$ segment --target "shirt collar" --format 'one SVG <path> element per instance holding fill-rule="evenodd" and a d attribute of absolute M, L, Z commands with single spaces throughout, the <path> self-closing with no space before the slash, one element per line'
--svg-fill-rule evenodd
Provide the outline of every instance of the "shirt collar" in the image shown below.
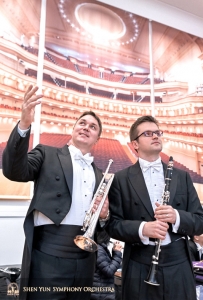
<path fill-rule="evenodd" d="M 90 155 L 92 154 L 90 153 L 86 153 L 84 156 L 81 151 L 81 150 L 76 147 L 75 146 L 71 144 L 69 147 L 69 149 L 71 153 L 72 158 L 77 159 L 82 159 L 86 164 L 91 165 L 91 164 L 93 161 L 94 157 Z"/>
<path fill-rule="evenodd" d="M 139 157 L 138 159 L 139 161 L 140 166 L 142 170 L 148 166 L 151 162 L 150 162 Z M 161 157 L 160 157 L 155 161 L 153 161 L 154 164 L 161 164 Z"/>

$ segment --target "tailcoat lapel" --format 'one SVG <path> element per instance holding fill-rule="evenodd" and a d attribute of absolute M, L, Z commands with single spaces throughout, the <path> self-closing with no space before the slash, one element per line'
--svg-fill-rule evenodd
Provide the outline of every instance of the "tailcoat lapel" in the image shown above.
<path fill-rule="evenodd" d="M 67 184 L 71 195 L 72 197 L 73 181 L 73 169 L 72 162 L 69 150 L 67 145 L 65 145 L 62 149 L 58 149 L 58 155 L 61 165 L 62 168 L 64 173 Z"/>
<path fill-rule="evenodd" d="M 149 214 L 153 219 L 154 217 L 154 212 L 151 203 L 149 195 L 147 189 L 142 172 L 138 160 L 130 169 L 129 176 L 129 180 L 134 190 L 140 199 L 147 210 Z"/>
<path fill-rule="evenodd" d="M 65 145 L 62 149 L 58 149 L 58 155 L 66 180 L 71 196 L 72 196 L 73 182 L 73 169 L 72 162 L 70 154 L 70 152 L 67 145 Z M 93 167 L 95 173 L 95 177 L 96 181 L 94 190 L 93 194 L 95 194 L 96 191 L 102 178 L 102 174 L 96 167 L 94 163 L 92 163 L 92 167 Z"/>

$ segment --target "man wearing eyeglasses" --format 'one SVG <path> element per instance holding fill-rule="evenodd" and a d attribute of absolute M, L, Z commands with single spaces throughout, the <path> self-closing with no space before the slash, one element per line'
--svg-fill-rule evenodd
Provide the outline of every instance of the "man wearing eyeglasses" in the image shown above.
<path fill-rule="evenodd" d="M 162 149 L 162 138 L 163 132 L 159 129 L 159 125 L 157 120 L 151 116 L 142 116 L 135 121 L 131 127 L 130 132 L 130 139 L 134 148 L 138 154 L 138 160 L 134 165 L 116 173 L 114 180 L 110 189 L 109 198 L 111 217 L 108 229 L 110 236 L 118 240 L 125 242 L 125 247 L 122 268 L 122 299 L 135 300 L 196 300 L 196 294 L 192 266 L 189 251 L 187 236 L 194 235 L 199 235 L 203 233 L 203 211 L 199 199 L 189 175 L 187 172 L 174 168 L 170 185 L 170 196 L 169 205 L 162 205 L 162 196 L 165 185 L 164 175 L 168 166 L 162 162 L 160 156 Z M 157 271 L 155 275 L 159 285 L 147 284 L 149 271 L 155 251 L 155 239 L 161 240 L 161 244 Z"/>

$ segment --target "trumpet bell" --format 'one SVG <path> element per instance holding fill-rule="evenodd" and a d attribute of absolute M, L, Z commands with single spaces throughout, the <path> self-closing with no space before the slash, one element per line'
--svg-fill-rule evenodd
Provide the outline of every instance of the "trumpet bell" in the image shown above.
<path fill-rule="evenodd" d="M 74 240 L 75 244 L 80 248 L 83 250 L 90 252 L 94 252 L 98 250 L 98 247 L 95 241 L 89 238 L 84 236 L 85 235 L 77 235 Z"/>

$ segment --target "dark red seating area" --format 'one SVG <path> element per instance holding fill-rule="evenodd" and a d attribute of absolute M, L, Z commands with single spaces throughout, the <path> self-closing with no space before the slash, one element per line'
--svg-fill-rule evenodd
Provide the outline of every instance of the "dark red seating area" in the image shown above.
<path fill-rule="evenodd" d="M 51 146 L 59 147 L 63 147 L 69 141 L 71 137 L 71 135 L 60 134 L 46 133 L 42 133 L 40 136 L 40 143 L 43 144 Z"/>
<path fill-rule="evenodd" d="M 113 97 L 113 93 L 108 91 L 100 90 L 93 88 L 89 87 L 89 93 L 96 96 L 108 98 L 112 98 Z"/>
<path fill-rule="evenodd" d="M 141 83 L 143 80 L 144 79 L 140 77 L 136 77 L 136 75 L 131 76 L 127 77 L 126 76 L 125 83 L 130 84 L 141 84 Z"/>
<path fill-rule="evenodd" d="M 71 135 L 60 134 L 48 133 L 42 133 L 40 136 L 40 142 L 38 143 L 42 144 L 55 147 L 59 147 L 60 148 L 67 144 L 71 137 Z M 30 152 L 33 147 L 33 134 L 31 134 L 29 144 L 29 150 Z"/>
<path fill-rule="evenodd" d="M 97 70 L 87 67 L 89 66 L 79 65 L 79 69 L 80 71 L 83 75 L 87 75 L 91 77 L 98 78 L 100 78 L 100 74 L 99 70 Z"/>
<path fill-rule="evenodd" d="M 25 69 L 25 75 L 32 77 L 37 78 L 37 71 L 35 70 L 29 69 Z M 51 77 L 48 75 L 47 75 L 47 76 Z M 53 81 L 52 82 L 53 84 Z"/>
<path fill-rule="evenodd" d="M 113 98 L 113 93 L 108 91 L 101 90 L 90 87 L 89 88 L 89 93 L 96 96 L 107 98 Z M 119 93 L 116 95 L 116 99 L 126 101 L 139 101 L 140 97 L 141 96 L 137 95 L 129 94 L 131 95 Z M 43 80 L 44 80 L 53 84 L 64 87 L 65 85 L 65 81 L 58 78 L 53 79 L 50 75 L 44 73 L 43 76 Z M 66 81 L 66 88 L 74 90 L 81 93 L 86 93 L 85 87 L 72 82 Z M 26 68 L 25 73 L 25 74 L 32 77 L 37 77 L 37 73 L 35 70 L 27 69 Z M 145 96 L 141 101 L 146 103 L 150 102 L 150 96 Z M 155 97 L 155 102 L 159 103 L 163 102 L 161 97 Z M 92 71 L 89 72 L 93 72 L 95 70 L 88 69 Z"/>
<path fill-rule="evenodd" d="M 24 47 L 24 49 L 28 51 L 28 52 L 34 54 L 32 55 L 38 56 L 38 49 L 36 49 L 32 47 L 28 46 L 29 47 Z"/>
<path fill-rule="evenodd" d="M 103 79 L 109 81 L 116 82 L 120 82 L 123 77 L 123 75 L 110 73 L 104 72 L 103 73 Z"/>
<path fill-rule="evenodd" d="M 6 104 L 4 105 L 5 104 L 0 104 L 0 108 L 5 109 L 7 109 L 13 111 L 21 111 L 21 108 L 19 107 L 12 107 Z"/>
<path fill-rule="evenodd" d="M 73 82 L 66 81 L 66 88 L 77 91 L 77 92 L 84 93 L 86 92 L 85 87 L 77 84 Z"/>
<path fill-rule="evenodd" d="M 126 94 L 118 93 L 116 96 L 117 99 L 119 100 L 130 101 L 134 101 L 132 100 L 137 101 L 140 97 L 141 96 L 134 95 L 134 96 L 133 98 L 133 94 L 128 95 Z"/>
<path fill-rule="evenodd" d="M 96 165 L 101 169 L 105 171 L 109 161 L 109 159 L 113 159 L 114 163 L 111 166 L 110 172 L 115 172 L 125 168 L 133 164 L 128 157 L 119 141 L 111 139 L 101 138 L 98 142 L 93 148 L 92 155 L 94 156 Z M 59 147 L 60 148 L 64 146 L 70 140 L 71 136 L 62 134 L 42 133 L 40 137 L 40 143 L 51 146 Z M 0 168 L 2 168 L 2 156 L 3 150 L 6 146 L 6 142 L 0 144 Z M 33 140 L 33 135 L 30 136 L 30 141 L 29 152 L 32 148 Z"/>
<path fill-rule="evenodd" d="M 94 147 L 92 151 L 92 155 L 94 156 L 96 165 L 104 171 L 108 164 L 109 159 L 113 159 L 114 163 L 111 165 L 110 172 L 114 173 L 131 165 L 133 165 L 131 161 L 128 157 L 119 141 L 113 139 L 101 138 L 98 142 Z M 71 135 L 60 134 L 46 133 L 42 133 L 40 137 L 40 143 L 51 146 L 59 147 L 60 148 L 64 146 L 71 139 Z M 203 177 L 193 171 L 189 169 L 185 166 L 174 160 L 174 166 L 189 173 L 193 182 L 203 184 Z M 2 154 L 4 149 L 6 145 L 6 142 L 2 142 L 0 145 L 0 168 L 2 168 Z M 168 155 L 167 155 L 162 152 L 161 157 L 162 161 L 168 164 L 169 159 Z M 29 152 L 32 148 L 33 142 L 33 136 L 31 134 L 30 141 Z M 132 150 L 136 154 L 135 150 L 133 149 L 131 144 L 129 142 L 128 145 Z"/>
<path fill-rule="evenodd" d="M 126 168 L 132 164 L 131 160 L 128 157 L 119 141 L 113 139 L 101 138 L 98 142 L 94 147 L 92 153 L 93 157 L 94 155 L 96 165 L 104 171 L 108 165 L 109 159 L 113 159 L 113 163 L 110 168 L 109 172 L 114 173 L 125 168 Z"/>
<path fill-rule="evenodd" d="M 137 156 L 137 153 L 130 142 L 127 143 L 127 144 L 131 151 L 131 152 Z"/>
<path fill-rule="evenodd" d="M 150 102 L 150 96 L 145 96 L 142 100 L 141 102 L 148 102 L 146 103 Z M 162 102 L 162 98 L 157 96 L 155 96 L 155 102 L 160 103 Z"/>
<path fill-rule="evenodd" d="M 197 138 L 203 137 L 203 133 L 199 133 L 185 132 L 178 131 L 176 132 L 177 131 L 172 131 L 164 130 L 164 133 L 166 133 L 180 135 L 195 137 L 199 137 Z"/>
<path fill-rule="evenodd" d="M 175 167 L 188 172 L 190 174 L 191 178 L 194 183 L 201 183 L 202 185 L 203 181 L 203 177 L 198 174 L 195 172 L 191 170 L 182 164 L 174 160 L 174 167 Z M 168 164 L 169 158 L 169 156 L 163 153 L 161 153 L 161 157 L 162 161 L 166 163 L 167 164 Z"/>
<path fill-rule="evenodd" d="M 76 67 L 75 67 L 74 63 L 73 63 L 68 59 L 65 60 L 54 55 L 49 53 L 50 52 L 46 52 L 44 56 L 45 59 L 51 62 L 64 68 L 70 69 L 71 70 L 75 72 L 77 71 Z"/>
<path fill-rule="evenodd" d="M 0 144 L 0 169 L 2 169 L 2 155 L 7 143 L 8 142 L 3 142 L 1 143 Z"/>
<path fill-rule="evenodd" d="M 99 67 L 103 67 L 92 64 L 90 69 L 87 65 L 87 62 L 80 61 L 74 58 L 69 58 L 65 59 L 61 58 L 58 56 L 53 54 L 46 51 L 44 55 L 44 59 L 57 65 L 70 70 L 81 73 L 85 75 L 92 76 L 90 77 L 100 78 L 100 72 Z M 147 73 L 135 73 L 137 74 L 133 74 L 130 76 L 126 76 L 124 81 L 123 82 L 123 83 L 128 84 L 150 84 L 150 80 Z M 105 68 L 103 72 L 103 79 L 114 82 L 121 82 L 122 78 L 124 77 L 124 71 L 120 70 L 117 70 L 113 72 L 112 73 L 110 68 Z M 38 49 L 34 49 L 33 47 L 24 47 L 25 50 L 32 54 L 37 56 L 38 54 Z M 155 78 L 154 79 L 154 83 L 157 84 L 162 82 L 164 81 L 159 79 Z M 74 63 L 70 60 L 72 59 L 76 62 Z M 142 74 L 142 77 L 137 76 Z M 143 75 L 147 77 L 143 78 Z M 119 74 L 116 74 L 117 71 Z M 123 74 L 122 76 L 121 74 L 122 72 Z"/>

